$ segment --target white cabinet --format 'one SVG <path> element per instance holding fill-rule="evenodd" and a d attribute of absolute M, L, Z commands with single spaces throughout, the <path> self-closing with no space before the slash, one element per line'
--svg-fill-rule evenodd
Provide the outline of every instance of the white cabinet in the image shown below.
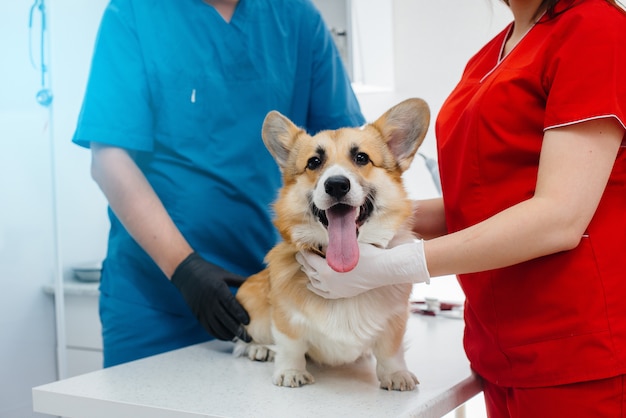
<path fill-rule="evenodd" d="M 80 375 L 102 369 L 103 359 L 103 355 L 101 350 L 88 350 L 80 348 L 70 348 L 68 347 L 66 352 L 67 354 L 67 377 L 71 377 Z"/>
<path fill-rule="evenodd" d="M 101 369 L 103 360 L 102 349 L 101 327 L 98 310 L 98 294 L 65 294 L 66 341 L 67 353 L 67 368 L 68 376 L 73 376 Z"/>
<path fill-rule="evenodd" d="M 102 342 L 98 303 L 99 294 L 98 287 L 99 283 L 92 283 L 73 281 L 65 281 L 64 287 L 65 323 L 66 338 L 67 378 L 101 369 L 103 364 Z M 47 293 L 54 294 L 53 285 L 43 289 Z"/>

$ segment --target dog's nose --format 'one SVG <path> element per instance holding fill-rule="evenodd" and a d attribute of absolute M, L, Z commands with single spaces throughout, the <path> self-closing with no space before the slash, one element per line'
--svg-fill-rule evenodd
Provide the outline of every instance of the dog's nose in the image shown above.
<path fill-rule="evenodd" d="M 335 197 L 337 199 L 344 197 L 350 190 L 350 183 L 349 179 L 344 176 L 331 176 L 326 180 L 324 184 L 326 193 L 331 196 Z"/>

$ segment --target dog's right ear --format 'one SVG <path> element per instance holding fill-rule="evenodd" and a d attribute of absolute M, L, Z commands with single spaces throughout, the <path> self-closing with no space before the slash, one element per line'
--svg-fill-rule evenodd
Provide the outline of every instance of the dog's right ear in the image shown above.
<path fill-rule="evenodd" d="M 276 161 L 282 171 L 285 167 L 295 140 L 300 134 L 305 132 L 294 124 L 286 117 L 277 111 L 270 111 L 265 118 L 262 129 L 262 137 L 265 145 Z"/>
<path fill-rule="evenodd" d="M 430 118 L 430 111 L 428 105 L 424 100 L 417 98 L 410 98 L 394 106 L 372 124 L 382 133 L 389 148 L 396 159 L 401 170 L 404 171 L 408 169 L 417 150 L 423 141 L 429 126 Z"/>

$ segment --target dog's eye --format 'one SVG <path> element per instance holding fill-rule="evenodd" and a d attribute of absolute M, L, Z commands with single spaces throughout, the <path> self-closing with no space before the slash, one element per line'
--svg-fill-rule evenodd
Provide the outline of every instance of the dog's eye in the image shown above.
<path fill-rule="evenodd" d="M 321 159 L 320 158 L 316 156 L 317 157 L 311 157 L 307 162 L 307 168 L 310 170 L 315 170 L 318 168 L 319 168 L 322 163 Z"/>
<path fill-rule="evenodd" d="M 369 157 L 366 153 L 360 152 L 356 154 L 354 158 L 356 164 L 361 166 L 366 165 L 370 162 L 370 158 Z"/>

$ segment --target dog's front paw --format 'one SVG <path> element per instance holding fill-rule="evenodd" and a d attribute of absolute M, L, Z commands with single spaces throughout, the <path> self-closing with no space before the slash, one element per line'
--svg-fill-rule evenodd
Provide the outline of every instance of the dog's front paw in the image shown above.
<path fill-rule="evenodd" d="M 380 379 L 380 388 L 388 390 L 409 391 L 414 390 L 419 382 L 414 374 L 407 370 L 401 370 L 396 372 L 389 375 L 385 376 Z"/>
<path fill-rule="evenodd" d="M 300 387 L 306 384 L 311 384 L 315 381 L 313 376 L 306 370 L 289 369 L 287 370 L 281 370 L 274 373 L 273 378 L 273 383 L 278 386 L 289 387 Z"/>
<path fill-rule="evenodd" d="M 240 340 L 236 342 L 233 354 L 238 357 L 246 355 L 250 360 L 266 362 L 267 361 L 274 361 L 275 352 L 268 347 L 267 346 L 254 343 L 246 343 Z"/>
<path fill-rule="evenodd" d="M 274 351 L 268 347 L 264 345 L 253 343 L 245 343 L 242 341 L 237 341 L 235 344 L 235 348 L 232 353 L 237 357 L 241 357 L 245 356 L 254 361 L 274 361 Z"/>
<path fill-rule="evenodd" d="M 247 353 L 248 359 L 255 361 L 260 361 L 265 362 L 274 360 L 275 352 L 266 346 L 262 345 L 255 344 L 251 344 L 248 348 Z"/>

